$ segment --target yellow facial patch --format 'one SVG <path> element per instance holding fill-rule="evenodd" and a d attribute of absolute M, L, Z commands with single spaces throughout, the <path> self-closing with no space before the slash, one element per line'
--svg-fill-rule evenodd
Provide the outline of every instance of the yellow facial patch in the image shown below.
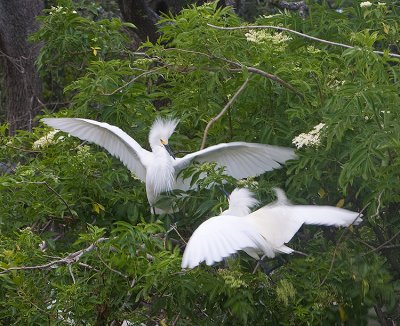
<path fill-rule="evenodd" d="M 169 144 L 167 143 L 169 142 L 162 139 L 160 139 L 161 144 L 165 145 Z"/>

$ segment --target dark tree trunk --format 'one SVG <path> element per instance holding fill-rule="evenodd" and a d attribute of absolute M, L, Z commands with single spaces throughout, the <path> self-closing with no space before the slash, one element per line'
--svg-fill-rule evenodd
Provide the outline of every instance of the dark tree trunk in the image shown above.
<path fill-rule="evenodd" d="M 5 92 L 5 110 L 7 122 L 9 123 L 9 132 L 12 136 L 18 129 L 31 130 L 33 123 L 33 119 L 39 110 L 39 99 L 41 96 L 41 83 L 34 64 L 39 52 L 40 45 L 29 43 L 27 39 L 29 35 L 36 31 L 38 27 L 35 17 L 41 13 L 43 9 L 43 1 L 39 0 L 0 0 L 0 68 L 2 69 L 4 77 L 3 83 Z"/>
<path fill-rule="evenodd" d="M 137 34 L 141 41 L 146 41 L 148 37 L 148 39 L 154 43 L 157 39 L 157 32 L 156 23 L 159 19 L 159 15 L 150 6 L 149 2 L 146 0 L 118 0 L 118 3 L 122 16 L 125 21 L 133 23 L 137 28 L 134 32 Z"/>

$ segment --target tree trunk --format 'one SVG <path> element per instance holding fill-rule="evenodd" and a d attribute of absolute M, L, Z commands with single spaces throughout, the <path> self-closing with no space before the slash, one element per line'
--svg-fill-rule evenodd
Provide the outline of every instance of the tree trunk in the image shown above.
<path fill-rule="evenodd" d="M 39 0 L 0 0 L 0 67 L 3 71 L 4 78 L 3 82 L 5 93 L 5 110 L 7 122 L 9 123 L 9 134 L 14 135 L 17 129 L 32 130 L 33 119 L 39 110 L 41 93 L 41 83 L 34 64 L 40 49 L 40 45 L 29 43 L 27 37 L 38 29 L 38 24 L 35 19 L 43 10 L 43 1 Z"/>
<path fill-rule="evenodd" d="M 134 32 L 137 34 L 141 41 L 146 41 L 148 37 L 148 39 L 154 43 L 157 39 L 157 34 L 156 23 L 159 18 L 158 14 L 151 8 L 147 0 L 118 0 L 118 4 L 123 18 L 125 21 L 133 23 L 137 27 Z"/>

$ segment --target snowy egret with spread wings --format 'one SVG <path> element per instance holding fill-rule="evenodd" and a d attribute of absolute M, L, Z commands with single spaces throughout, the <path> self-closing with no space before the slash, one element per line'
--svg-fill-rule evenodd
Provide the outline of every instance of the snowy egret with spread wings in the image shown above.
<path fill-rule="evenodd" d="M 303 224 L 321 225 L 348 226 L 352 224 L 357 225 L 362 221 L 361 214 L 341 208 L 329 206 L 303 205 L 293 205 L 288 201 L 284 192 L 280 189 L 275 189 L 278 200 L 251 213 L 249 209 L 258 203 L 249 190 L 245 189 L 241 189 L 233 191 L 229 200 L 229 208 L 220 215 L 209 219 L 202 223 L 193 233 L 184 251 L 182 262 L 182 268 L 193 268 L 204 261 L 208 266 L 218 262 L 240 250 L 245 252 L 252 257 L 259 260 L 261 255 L 273 258 L 278 253 L 290 254 L 295 251 L 286 245 L 298 231 Z"/>
<path fill-rule="evenodd" d="M 157 118 L 150 129 L 149 140 L 151 151 L 144 149 L 131 137 L 118 127 L 102 122 L 80 118 L 42 118 L 44 123 L 54 128 L 61 130 L 79 138 L 96 144 L 104 148 L 111 154 L 121 160 L 123 164 L 141 180 L 146 183 L 146 191 L 148 200 L 151 206 L 154 207 L 161 193 L 176 189 L 189 190 L 189 181 L 178 176 L 179 172 L 186 167 L 193 161 L 204 162 L 216 162 L 218 166 L 225 166 L 225 173 L 237 179 L 253 176 L 257 176 L 265 172 L 278 168 L 289 159 L 295 159 L 294 150 L 290 148 L 254 143 L 241 142 L 221 143 L 187 155 L 181 158 L 176 158 L 168 144 L 169 139 L 178 124 L 178 120 Z M 162 213 L 161 209 L 155 209 L 156 213 Z"/>

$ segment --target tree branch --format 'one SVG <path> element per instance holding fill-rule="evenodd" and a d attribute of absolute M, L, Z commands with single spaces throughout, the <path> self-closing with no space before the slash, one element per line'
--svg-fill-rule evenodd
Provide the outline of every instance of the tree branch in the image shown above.
<path fill-rule="evenodd" d="M 76 214 L 73 214 L 72 210 L 69 205 L 60 194 L 56 191 L 45 181 L 30 182 L 26 181 L 18 181 L 17 184 L 43 184 L 50 190 L 62 201 L 69 211 L 72 217 L 73 216 Z"/>
<path fill-rule="evenodd" d="M 150 70 L 144 72 L 132 78 L 130 81 L 119 87 L 110 93 L 102 94 L 108 96 L 113 95 L 129 85 L 138 79 L 145 76 L 155 73 L 155 72 L 168 66 L 169 65 L 160 67 Z"/>
<path fill-rule="evenodd" d="M 209 129 L 218 119 L 222 117 L 222 116 L 230 107 L 236 99 L 245 88 L 248 83 L 249 79 L 248 77 L 228 102 L 218 115 L 211 119 L 208 123 L 205 129 L 202 142 L 200 149 L 204 149 Z"/>
<path fill-rule="evenodd" d="M 321 280 L 320 286 L 322 286 L 324 284 L 333 268 L 334 263 L 336 258 L 337 253 L 345 234 L 347 234 L 349 229 L 355 223 L 358 218 L 362 216 L 362 212 L 369 206 L 369 202 L 361 211 L 349 226 L 342 233 L 339 238 L 335 247 L 331 261 L 330 267 L 327 273 L 322 281 Z"/>
<path fill-rule="evenodd" d="M 59 267 L 59 266 L 64 264 L 69 265 L 75 262 L 78 262 L 82 255 L 86 253 L 91 251 L 97 247 L 97 244 L 105 241 L 110 238 L 99 238 L 98 240 L 86 248 L 77 251 L 69 254 L 66 257 L 55 260 L 46 264 L 33 266 L 24 266 L 5 268 L 1 268 L 3 269 L 0 274 L 4 274 L 8 273 L 12 271 L 25 270 L 40 270 Z"/>
<path fill-rule="evenodd" d="M 236 67 L 236 69 L 232 68 L 228 69 L 231 71 L 237 72 L 242 70 L 244 67 L 247 71 L 251 73 L 258 74 L 266 78 L 278 83 L 284 87 L 290 90 L 302 98 L 305 96 L 298 91 L 294 87 L 277 76 L 266 72 L 260 69 L 242 64 L 243 63 L 233 61 L 228 59 L 209 54 L 197 51 L 175 48 L 169 48 L 165 51 L 176 51 L 200 55 L 205 56 L 211 60 L 214 59 L 220 60 Z"/>
<path fill-rule="evenodd" d="M 207 26 L 217 29 L 222 30 L 228 30 L 251 29 L 272 29 L 281 31 L 285 31 L 299 36 L 308 39 L 321 43 L 330 45 L 337 46 L 349 49 L 353 49 L 356 47 L 345 44 L 326 40 L 311 36 L 312 35 L 305 34 L 288 28 L 276 26 L 268 25 L 252 25 L 246 26 L 228 27 L 218 26 L 211 24 L 207 23 Z M 391 57 L 400 58 L 400 54 L 391 53 L 387 53 L 380 51 L 373 50 L 372 52 L 381 55 L 387 55 Z"/>

